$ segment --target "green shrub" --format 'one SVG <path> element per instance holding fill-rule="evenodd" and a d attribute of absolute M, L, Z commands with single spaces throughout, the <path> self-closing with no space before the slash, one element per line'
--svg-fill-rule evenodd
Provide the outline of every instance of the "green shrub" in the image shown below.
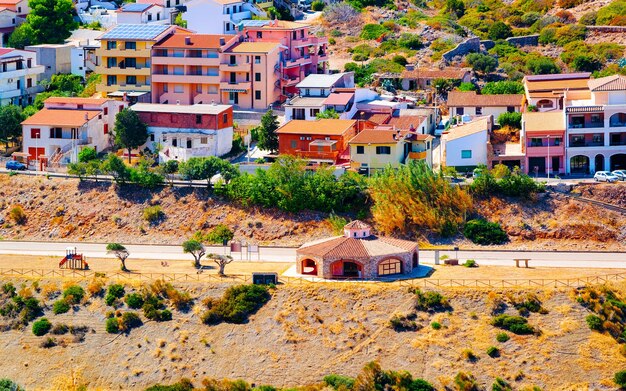
<path fill-rule="evenodd" d="M 406 33 L 402 33 L 397 41 L 398 46 L 406 49 L 415 50 L 419 49 L 423 46 L 421 37 L 417 34 Z"/>
<path fill-rule="evenodd" d="M 355 380 L 354 378 L 346 376 L 334 374 L 331 374 L 324 377 L 323 380 L 326 385 L 331 387 L 336 390 L 342 389 L 343 390 L 350 390 L 353 388 Z"/>
<path fill-rule="evenodd" d="M 33 323 L 32 327 L 32 331 L 34 335 L 38 336 L 42 336 L 46 334 L 52 328 L 52 324 L 45 318 L 41 318 Z"/>
<path fill-rule="evenodd" d="M 138 309 L 142 307 L 144 303 L 143 297 L 140 294 L 136 293 L 131 293 L 127 295 L 126 294 L 125 301 L 128 306 L 129 307 L 133 309 Z"/>
<path fill-rule="evenodd" d="M 478 265 L 475 260 L 471 259 L 469 259 L 462 265 L 469 268 L 473 268 L 478 267 Z"/>
<path fill-rule="evenodd" d="M 16 289 L 14 285 L 10 282 L 6 283 L 2 286 L 2 292 L 10 298 L 14 297 L 16 294 Z"/>
<path fill-rule="evenodd" d="M 325 3 L 321 0 L 316 0 L 312 2 L 311 7 L 312 10 L 318 12 L 316 11 L 321 11 L 324 9 L 325 5 Z"/>
<path fill-rule="evenodd" d="M 454 377 L 454 382 L 457 387 L 458 391 L 479 391 L 478 385 L 475 378 L 471 373 L 460 372 Z"/>
<path fill-rule="evenodd" d="M 415 313 L 411 313 L 407 315 L 393 315 L 389 322 L 389 326 L 395 331 L 399 332 L 410 331 L 416 331 L 422 328 L 415 320 L 417 317 Z"/>
<path fill-rule="evenodd" d="M 367 24 L 363 26 L 360 36 L 363 39 L 370 40 L 374 40 L 389 32 L 389 30 L 382 25 L 378 24 Z"/>
<path fill-rule="evenodd" d="M 484 245 L 503 244 L 509 239 L 506 233 L 498 223 L 488 221 L 480 219 L 475 219 L 467 222 L 463 232 L 465 237 L 477 244 Z"/>
<path fill-rule="evenodd" d="M 446 311 L 452 309 L 448 301 L 444 296 L 439 293 L 434 291 L 430 291 L 423 293 L 420 289 L 416 289 L 414 292 L 416 296 L 416 301 L 414 306 L 416 310 L 423 311 Z"/>
<path fill-rule="evenodd" d="M 120 323 L 120 327 L 122 331 L 128 331 L 134 328 L 140 327 L 143 324 L 140 318 L 136 313 L 132 312 L 126 312 L 122 314 Z"/>
<path fill-rule="evenodd" d="M 616 373 L 615 374 L 613 379 L 616 384 L 623 388 L 626 388 L 626 370 L 623 370 Z"/>
<path fill-rule="evenodd" d="M 498 117 L 498 123 L 502 126 L 509 126 L 517 129 L 521 129 L 521 124 L 522 114 L 518 112 L 503 112 Z"/>
<path fill-rule="evenodd" d="M 524 94 L 524 87 L 522 83 L 515 81 L 505 80 L 503 81 L 489 82 L 485 84 L 481 91 L 481 94 L 486 95 L 511 94 Z"/>
<path fill-rule="evenodd" d="M 335 45 L 336 43 L 336 39 L 331 37 L 330 39 L 329 37 L 329 44 L 331 45 Z"/>
<path fill-rule="evenodd" d="M 113 284 L 108 287 L 107 293 L 105 297 L 105 301 L 106 305 L 110 306 L 114 304 L 116 300 L 121 298 L 124 297 L 125 291 L 123 286 L 119 284 Z"/>
<path fill-rule="evenodd" d="M 221 322 L 236 323 L 242 323 L 246 321 L 249 315 L 255 312 L 271 298 L 267 287 L 259 285 L 239 285 L 228 288 L 221 299 L 207 301 L 208 310 L 203 314 L 202 319 L 205 324 L 216 324 Z"/>
<path fill-rule="evenodd" d="M 107 332 L 112 334 L 120 332 L 119 331 L 119 325 L 118 318 L 113 317 L 107 319 L 105 324 L 105 328 Z"/>
<path fill-rule="evenodd" d="M 492 325 L 512 332 L 519 335 L 526 335 L 536 333 L 533 327 L 529 325 L 527 319 L 523 317 L 519 316 L 512 316 L 504 314 L 496 316 L 492 320 Z"/>
<path fill-rule="evenodd" d="M 597 16 L 596 25 L 611 25 L 613 20 L 617 17 L 626 15 L 626 1 L 619 0 L 617 1 L 613 1 L 607 5 L 601 8 L 597 12 Z"/>
<path fill-rule="evenodd" d="M 600 331 L 604 330 L 603 329 L 603 322 L 601 318 L 595 315 L 591 314 L 585 318 L 586 322 L 591 330 Z"/>
<path fill-rule="evenodd" d="M 597 11 L 591 11 L 582 15 L 579 20 L 579 23 L 583 25 L 590 26 L 595 25 L 596 23 L 597 15 L 598 15 Z"/>
<path fill-rule="evenodd" d="M 507 342 L 510 338 L 508 334 L 506 333 L 498 333 L 496 336 L 496 340 L 501 343 Z"/>
<path fill-rule="evenodd" d="M 539 56 L 529 56 L 526 61 L 526 67 L 530 73 L 536 75 L 551 74 L 555 74 L 560 73 L 560 68 L 556 64 L 553 59 L 547 57 Z"/>
<path fill-rule="evenodd" d="M 193 385 L 189 379 L 182 378 L 179 382 L 169 385 L 162 385 L 158 384 L 154 386 L 149 387 L 144 391 L 191 391 L 195 389 Z M 247 391 L 249 389 L 245 387 L 243 388 L 233 388 L 233 390 Z M 260 391 L 270 391 L 268 390 L 261 390 L 263 386 L 254 389 Z"/>
<path fill-rule="evenodd" d="M 492 386 L 492 391 L 513 391 L 513 390 L 510 384 L 503 379 L 498 377 L 499 378 L 496 378 Z"/>
<path fill-rule="evenodd" d="M 0 378 L 0 391 L 24 391 L 24 389 L 22 388 L 16 383 L 9 379 L 4 378 Z"/>
<path fill-rule="evenodd" d="M 21 206 L 17 205 L 16 205 L 9 211 L 9 215 L 10 217 L 16 224 L 21 225 L 25 224 L 27 220 L 27 218 L 26 214 Z"/>
<path fill-rule="evenodd" d="M 155 206 L 151 206 L 144 208 L 143 213 L 143 219 L 147 221 L 151 224 L 155 224 L 159 222 L 164 216 L 164 214 L 160 206 L 158 205 L 153 205 Z"/>
<path fill-rule="evenodd" d="M 80 286 L 76 285 L 73 285 L 64 290 L 63 295 L 64 300 L 68 302 L 70 304 L 78 304 L 83 298 L 85 294 L 85 293 L 84 289 Z"/>
<path fill-rule="evenodd" d="M 61 314 L 66 313 L 70 310 L 70 305 L 64 300 L 58 300 L 53 303 L 53 313 L 56 314 Z"/>
<path fill-rule="evenodd" d="M 434 330 L 440 330 L 442 326 L 439 322 L 433 322 L 432 321 L 431 326 Z"/>
<path fill-rule="evenodd" d="M 489 39 L 494 40 L 500 40 L 508 38 L 512 35 L 512 30 L 508 25 L 501 21 L 497 21 L 489 27 L 488 34 Z"/>
<path fill-rule="evenodd" d="M 221 244 L 225 241 L 227 242 L 232 240 L 234 237 L 234 232 L 227 226 L 223 224 L 218 224 L 210 231 L 207 234 L 204 238 L 204 242 L 211 244 Z"/>
<path fill-rule="evenodd" d="M 493 358 L 498 357 L 500 354 L 500 352 L 498 348 L 494 346 L 490 346 L 486 351 L 487 355 Z"/>
<path fill-rule="evenodd" d="M 79 151 L 78 158 L 79 162 L 87 162 L 98 159 L 97 158 L 97 153 L 95 149 L 96 148 L 86 147 Z"/>
<path fill-rule="evenodd" d="M 55 324 L 53 328 L 51 329 L 51 333 L 55 335 L 61 335 L 65 334 L 69 331 L 69 327 L 65 324 L 59 323 L 60 324 Z"/>

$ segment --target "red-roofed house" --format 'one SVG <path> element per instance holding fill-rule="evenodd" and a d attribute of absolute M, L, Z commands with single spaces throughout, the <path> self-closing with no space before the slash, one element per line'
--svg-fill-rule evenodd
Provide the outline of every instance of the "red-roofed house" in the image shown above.
<path fill-rule="evenodd" d="M 301 246 L 296 252 L 297 256 L 296 269 L 299 274 L 315 276 L 328 279 L 337 278 L 348 278 L 367 279 L 382 278 L 410 273 L 419 266 L 418 244 L 415 242 L 373 235 L 370 226 L 360 221 L 350 222 L 345 226 L 343 235 L 306 243 Z"/>
<path fill-rule="evenodd" d="M 44 108 L 22 122 L 23 152 L 28 153 L 31 161 L 39 160 L 44 165 L 66 164 L 76 160 L 79 150 L 85 147 L 93 147 L 99 152 L 112 146 L 112 133 L 116 114 L 126 107 L 127 103 L 111 99 L 89 98 L 50 97 L 44 103 Z"/>
<path fill-rule="evenodd" d="M 5 8 L 15 12 L 19 17 L 25 18 L 30 11 L 29 5 L 28 4 L 28 0 L 0 0 L 0 9 Z"/>

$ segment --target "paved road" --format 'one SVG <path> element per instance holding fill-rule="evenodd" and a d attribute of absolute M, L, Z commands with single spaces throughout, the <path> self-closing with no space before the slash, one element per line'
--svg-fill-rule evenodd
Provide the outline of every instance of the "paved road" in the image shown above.
<path fill-rule="evenodd" d="M 514 265 L 513 259 L 530 259 L 530 266 L 572 267 L 587 268 L 626 268 L 626 252 L 553 252 L 493 251 L 476 251 L 462 250 L 457 252 L 440 250 L 440 256 L 447 255 L 451 258 L 458 258 L 462 262 L 468 259 L 473 259 L 481 265 L 499 265 L 510 266 Z M 63 256 L 67 246 L 76 246 L 78 251 L 89 257 L 113 257 L 106 254 L 105 244 L 91 243 L 36 242 L 0 241 L 0 254 L 34 255 L 45 256 Z M 180 246 L 157 245 L 126 245 L 133 258 L 163 260 L 189 260 L 191 255 L 183 253 Z M 259 256 L 252 254 L 250 259 L 270 262 L 295 262 L 295 249 L 280 247 L 261 247 Z M 421 262 L 429 264 L 434 263 L 434 250 L 424 250 L 419 253 Z M 207 248 L 207 252 L 227 254 L 228 250 L 220 246 L 212 246 Z M 240 253 L 232 254 L 236 260 L 241 259 Z M 244 251 L 243 258 L 247 256 Z"/>

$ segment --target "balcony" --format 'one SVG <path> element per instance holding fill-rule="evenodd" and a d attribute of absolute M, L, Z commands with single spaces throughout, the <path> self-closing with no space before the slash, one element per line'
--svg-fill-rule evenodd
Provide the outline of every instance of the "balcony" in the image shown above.
<path fill-rule="evenodd" d="M 572 148 L 597 147 L 604 147 L 604 141 L 585 141 L 581 142 L 579 141 L 577 142 L 570 142 L 569 147 Z"/>
<path fill-rule="evenodd" d="M 220 66 L 220 71 L 225 72 L 249 72 L 251 68 L 251 64 L 241 63 L 237 63 L 233 64 L 227 63 L 221 63 Z"/>
<path fill-rule="evenodd" d="M 604 121 L 600 121 L 596 122 L 575 123 L 568 123 L 568 129 L 592 129 L 603 128 L 604 126 Z"/>
<path fill-rule="evenodd" d="M 292 153 L 301 158 L 315 160 L 327 160 L 335 162 L 339 153 L 338 151 L 310 151 L 296 150 Z"/>
<path fill-rule="evenodd" d="M 161 56 L 152 56 L 152 65 L 177 65 L 200 66 L 220 66 L 220 58 L 196 57 L 183 57 Z"/>
<path fill-rule="evenodd" d="M 223 80 L 220 84 L 220 89 L 225 92 L 231 91 L 234 92 L 245 92 L 250 90 L 251 88 L 251 84 L 249 81 L 247 82 L 242 81 L 238 82 L 225 82 Z"/>
<path fill-rule="evenodd" d="M 409 152 L 409 153 L 406 160 L 408 161 L 413 160 L 423 160 L 427 158 L 427 151 L 423 151 L 421 152 Z"/>
<path fill-rule="evenodd" d="M 96 73 L 100 74 L 113 75 L 150 76 L 151 72 L 151 68 L 149 66 L 127 67 L 109 67 L 104 65 L 100 65 L 96 67 Z"/>
<path fill-rule="evenodd" d="M 0 79 L 18 78 L 30 75 L 42 73 L 45 71 L 45 66 L 41 65 L 35 66 L 29 68 L 24 68 L 15 70 L 11 70 L 0 72 Z"/>
<path fill-rule="evenodd" d="M 312 61 L 310 55 L 304 55 L 306 56 L 295 59 L 285 60 L 283 62 L 283 66 L 284 68 L 288 68 L 305 65 L 307 64 L 311 64 Z"/>
<path fill-rule="evenodd" d="M 245 19 L 251 19 L 252 17 L 252 15 L 250 11 L 241 11 L 243 12 L 239 12 L 231 14 L 230 13 L 230 17 L 231 21 L 238 22 Z"/>
<path fill-rule="evenodd" d="M 188 83 L 203 84 L 220 84 L 220 79 L 218 75 L 205 75 L 189 74 L 185 75 L 165 74 L 152 74 L 152 83 L 175 83 L 184 84 Z"/>
<path fill-rule="evenodd" d="M 536 145 L 528 144 L 526 151 L 529 156 L 555 156 L 564 155 L 565 151 L 564 144 L 556 145 L 552 144 L 548 147 L 547 142 L 542 145 Z"/>
<path fill-rule="evenodd" d="M 297 85 L 300 81 L 301 79 L 298 77 L 282 77 L 281 79 L 283 88 L 284 87 L 294 86 Z"/>
<path fill-rule="evenodd" d="M 151 49 L 146 48 L 144 49 L 135 49 L 137 50 L 129 49 L 106 49 L 106 47 L 102 47 L 98 54 L 105 62 L 104 58 L 109 57 L 120 57 L 124 58 L 131 57 L 138 57 L 147 58 L 151 57 Z"/>

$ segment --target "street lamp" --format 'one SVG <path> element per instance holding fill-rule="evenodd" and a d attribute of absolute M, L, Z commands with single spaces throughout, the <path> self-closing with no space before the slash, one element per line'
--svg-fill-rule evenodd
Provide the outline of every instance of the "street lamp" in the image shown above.
<path fill-rule="evenodd" d="M 549 180 L 550 176 L 551 165 L 550 148 L 550 143 L 551 135 L 549 135 L 547 136 L 548 142 L 547 148 L 548 160 L 548 164 L 547 177 Z"/>
<path fill-rule="evenodd" d="M 370 177 L 371 169 L 371 150 L 370 152 L 371 143 L 368 143 L 368 150 L 367 154 L 368 158 L 368 178 Z"/>

